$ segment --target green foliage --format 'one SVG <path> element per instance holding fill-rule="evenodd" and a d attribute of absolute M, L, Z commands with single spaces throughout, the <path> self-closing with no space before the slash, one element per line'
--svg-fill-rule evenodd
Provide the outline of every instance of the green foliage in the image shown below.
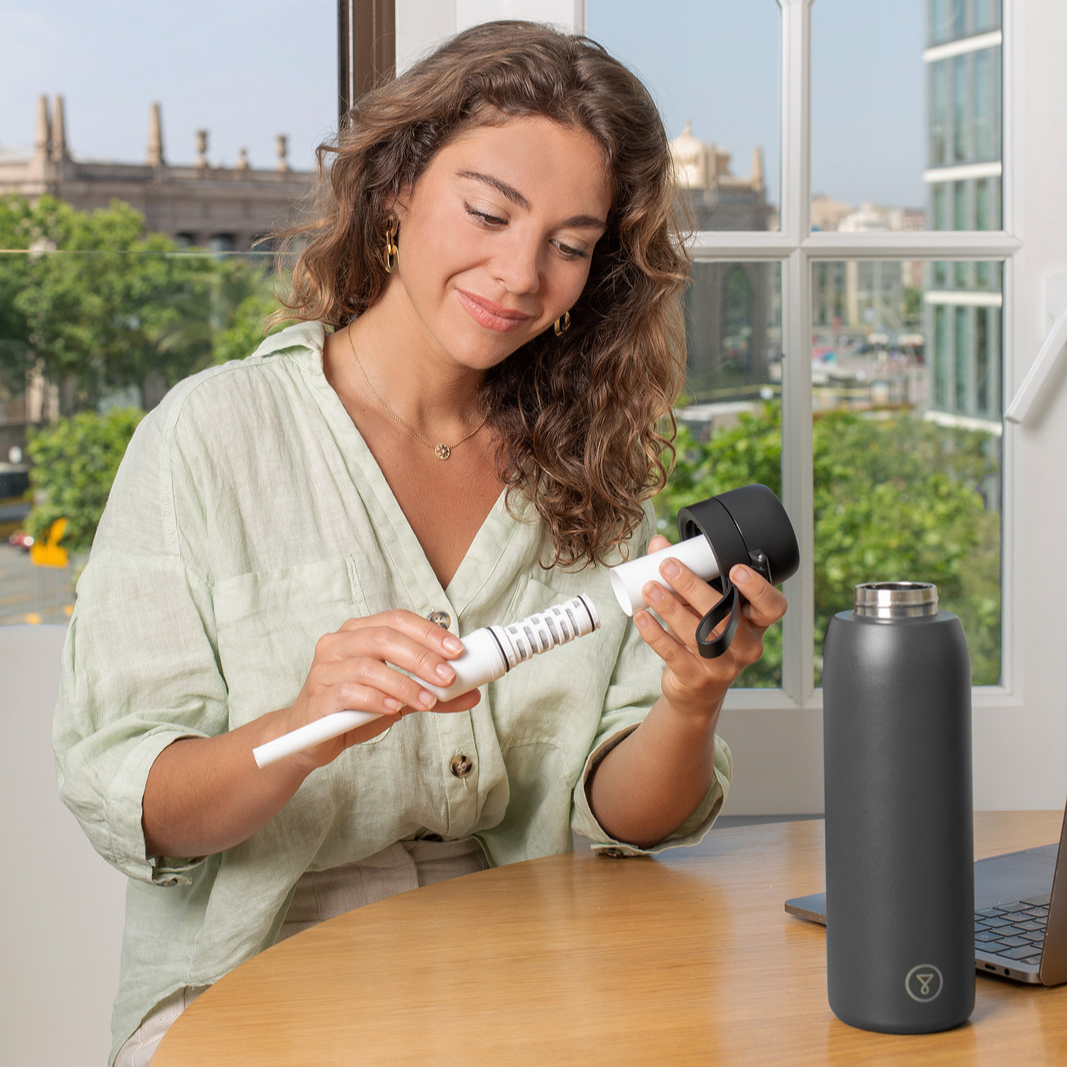
<path fill-rule="evenodd" d="M 151 407 L 175 382 L 209 365 L 248 356 L 265 337 L 267 319 L 278 307 L 268 255 L 255 261 L 179 249 L 167 236 L 145 233 L 143 216 L 118 200 L 105 209 L 85 213 L 48 195 L 34 201 L 18 196 L 0 197 L 0 249 L 17 254 L 0 255 L 0 383 L 17 396 L 34 373 L 59 390 L 61 420 L 32 436 L 29 448 L 37 502 L 27 522 L 31 533 L 40 537 L 59 516 L 69 520 L 62 544 L 72 552 L 89 548 L 120 459 L 142 413 L 125 409 L 96 415 L 110 397 L 131 388 Z"/>
<path fill-rule="evenodd" d="M 29 455 L 32 461 L 31 478 L 36 502 L 28 517 L 27 528 L 35 538 L 44 538 L 54 520 L 65 517 L 68 521 L 61 545 L 71 552 L 85 551 L 90 547 L 121 459 L 143 413 L 133 409 L 113 409 L 105 415 L 85 412 L 58 421 L 47 428 L 31 432 Z"/>
<path fill-rule="evenodd" d="M 826 624 L 834 613 L 851 607 L 855 584 L 871 581 L 914 580 L 936 583 L 943 608 L 959 614 L 968 638 L 975 684 L 997 684 L 1000 668 L 999 514 L 987 509 L 981 492 L 996 477 L 995 439 L 981 432 L 942 427 L 905 412 L 881 418 L 841 411 L 817 418 L 813 425 L 815 654 L 818 667 Z M 663 532 L 675 538 L 677 511 L 685 505 L 752 482 L 761 482 L 780 493 L 781 424 L 779 403 L 768 403 L 701 445 L 683 426 L 676 443 L 678 458 L 672 480 L 656 501 Z M 764 658 L 745 675 L 745 685 L 780 685 L 781 661 L 780 627 L 769 630 Z"/>
<path fill-rule="evenodd" d="M 212 343 L 212 357 L 214 364 L 243 359 L 254 351 L 266 336 L 284 328 L 282 322 L 268 327 L 268 319 L 280 306 L 275 291 L 277 281 L 263 271 L 260 266 L 239 261 L 233 261 L 217 274 L 218 284 L 215 306 L 219 311 Z"/>
<path fill-rule="evenodd" d="M 780 404 L 766 404 L 757 412 L 741 414 L 736 425 L 721 430 L 706 444 L 697 441 L 684 423 L 680 424 L 675 442 L 676 458 L 670 481 L 655 499 L 659 530 L 672 541 L 678 541 L 677 514 L 682 507 L 746 484 L 760 483 L 781 494 L 781 437 Z M 763 657 L 743 673 L 741 684 L 753 687 L 772 687 L 781 685 L 783 651 L 781 626 L 774 626 L 765 633 Z"/>
<path fill-rule="evenodd" d="M 0 380 L 18 392 L 34 370 L 59 388 L 61 414 L 97 408 L 107 395 L 134 386 L 154 403 L 175 382 L 204 367 L 236 353 L 238 344 L 249 342 L 240 355 L 248 355 L 263 337 L 263 327 L 253 340 L 247 323 L 276 309 L 277 304 L 262 266 L 180 249 L 165 235 L 143 233 L 143 216 L 118 200 L 106 209 L 83 213 L 47 195 L 32 203 L 21 197 L 0 198 L 0 249 L 29 249 L 26 255 L 0 256 Z"/>

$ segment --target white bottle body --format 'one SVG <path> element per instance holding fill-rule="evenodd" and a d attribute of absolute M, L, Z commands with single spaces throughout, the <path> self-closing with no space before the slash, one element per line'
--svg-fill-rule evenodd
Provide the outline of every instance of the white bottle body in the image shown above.
<path fill-rule="evenodd" d="M 705 581 L 710 581 L 720 574 L 718 562 L 706 536 L 697 536 L 611 568 L 609 575 L 612 588 L 623 611 L 629 616 L 647 607 L 642 588 L 650 581 L 670 587 L 659 571 L 660 565 L 669 558 L 676 559 Z"/>

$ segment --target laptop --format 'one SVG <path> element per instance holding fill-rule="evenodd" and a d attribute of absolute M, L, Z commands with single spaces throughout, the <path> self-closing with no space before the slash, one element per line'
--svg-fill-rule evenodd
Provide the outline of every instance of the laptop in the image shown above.
<path fill-rule="evenodd" d="M 1052 844 L 975 861 L 975 966 L 979 973 L 993 974 L 1023 983 L 1050 986 L 1067 982 L 1067 815 L 1066 811 L 1059 845 Z M 825 892 L 786 900 L 784 909 L 795 917 L 826 925 Z"/>

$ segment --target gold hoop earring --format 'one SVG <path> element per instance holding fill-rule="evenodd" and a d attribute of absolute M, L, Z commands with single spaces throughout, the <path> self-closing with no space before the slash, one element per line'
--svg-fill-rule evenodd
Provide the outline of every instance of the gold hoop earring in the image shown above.
<path fill-rule="evenodd" d="M 569 328 L 571 323 L 570 311 L 566 311 L 554 322 L 554 329 L 556 337 L 562 337 Z"/>
<path fill-rule="evenodd" d="M 398 269 L 399 261 L 399 253 L 395 240 L 398 230 L 398 221 L 395 216 L 391 216 L 387 219 L 385 235 L 386 237 L 383 255 L 383 265 L 387 274 L 392 274 Z"/>

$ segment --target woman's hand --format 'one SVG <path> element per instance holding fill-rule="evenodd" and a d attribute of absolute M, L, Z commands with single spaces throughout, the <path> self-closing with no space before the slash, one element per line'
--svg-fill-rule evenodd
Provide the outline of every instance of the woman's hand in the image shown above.
<path fill-rule="evenodd" d="M 787 604 L 785 596 L 750 567 L 736 564 L 728 575 L 742 597 L 739 622 L 731 645 L 719 658 L 709 659 L 701 657 L 697 648 L 696 631 L 701 619 L 718 601 L 720 594 L 677 560 L 669 559 L 660 564 L 660 572 L 669 588 L 655 582 L 648 583 L 643 590 L 645 600 L 666 625 L 661 625 L 648 610 L 635 613 L 634 620 L 647 644 L 662 658 L 666 666 L 662 681 L 663 698 L 676 712 L 715 719 L 727 690 L 743 670 L 762 656 L 764 631 L 785 615 Z M 669 546 L 668 539 L 656 536 L 649 545 L 650 553 Z"/>
<path fill-rule="evenodd" d="M 450 712 L 467 710 L 479 702 L 477 689 L 443 703 L 420 682 L 420 678 L 446 688 L 455 679 L 455 671 L 448 662 L 464 651 L 460 640 L 436 624 L 409 611 L 395 610 L 346 621 L 338 631 L 325 635 L 317 642 L 314 658 L 301 692 L 282 720 L 288 722 L 282 734 L 332 713 L 350 709 L 374 712 L 382 717 L 292 757 L 317 767 L 333 761 L 346 747 L 369 740 L 385 731 L 403 715 L 418 711 Z"/>
<path fill-rule="evenodd" d="M 595 769 L 587 788 L 593 811 L 604 830 L 614 838 L 650 848 L 678 828 L 692 814 L 715 778 L 715 731 L 725 692 L 745 667 L 761 657 L 764 631 L 783 616 L 787 607 L 785 597 L 750 567 L 737 564 L 728 575 L 743 598 L 737 629 L 729 649 L 716 659 L 704 659 L 697 650 L 696 631 L 703 616 L 717 603 L 720 594 L 678 561 L 667 559 L 659 568 L 670 589 L 650 582 L 642 589 L 646 601 L 663 622 L 662 626 L 649 610 L 636 612 L 633 618 L 645 642 L 663 659 L 662 695 L 636 730 L 609 751 Z M 667 547 L 666 538 L 655 537 L 648 548 L 652 552 Z"/>
<path fill-rule="evenodd" d="M 463 645 L 439 626 L 412 613 L 398 610 L 346 622 L 338 631 L 320 638 L 303 688 L 292 706 L 269 712 L 237 728 L 215 736 L 181 738 L 167 746 L 151 765 L 142 800 L 142 823 L 148 856 L 196 857 L 222 851 L 242 842 L 267 823 L 290 799 L 310 772 L 336 758 L 346 747 L 376 736 L 409 710 L 460 711 L 474 706 L 480 697 L 476 690 L 447 702 L 438 702 L 420 682 L 401 671 L 446 685 L 455 679 L 448 661 L 462 653 Z M 336 738 L 260 769 L 253 759 L 252 749 L 325 715 L 348 709 L 375 711 L 383 717 Z"/>

